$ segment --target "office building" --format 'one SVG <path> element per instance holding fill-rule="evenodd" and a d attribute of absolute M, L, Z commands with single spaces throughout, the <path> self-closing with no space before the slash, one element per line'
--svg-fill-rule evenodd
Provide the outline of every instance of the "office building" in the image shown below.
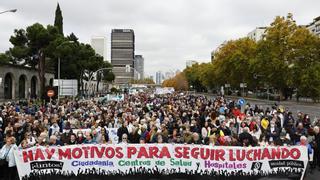
<path fill-rule="evenodd" d="M 106 38 L 102 36 L 95 36 L 97 37 L 92 37 L 91 40 L 91 45 L 93 49 L 94 49 L 97 54 L 101 55 L 104 59 L 105 60 L 107 60 L 106 55 Z"/>
<path fill-rule="evenodd" d="M 134 62 L 135 75 L 135 79 L 144 79 L 144 59 L 142 55 L 135 55 Z"/>
<path fill-rule="evenodd" d="M 256 28 L 252 31 L 249 33 L 248 33 L 247 37 L 248 37 L 253 40 L 257 42 L 258 42 L 258 41 L 263 39 L 266 32 L 266 29 L 268 28 L 264 27 L 258 27 Z"/>
<path fill-rule="evenodd" d="M 161 85 L 164 79 L 164 77 L 161 71 L 157 71 L 159 72 L 156 72 L 156 83 L 157 85 Z"/>
<path fill-rule="evenodd" d="M 134 31 L 131 29 L 113 29 L 111 35 L 111 63 L 113 67 L 113 72 L 115 75 L 115 83 L 118 84 L 128 84 L 134 77 L 134 59 L 135 53 L 134 55 L 135 47 L 135 40 Z"/>
<path fill-rule="evenodd" d="M 164 80 L 169 79 L 174 77 L 175 75 L 174 71 L 170 70 L 166 72 L 165 72 L 163 76 L 164 76 Z"/>
<path fill-rule="evenodd" d="M 319 37 L 320 37 L 320 16 L 316 18 L 313 20 L 314 21 L 305 27 L 310 31 L 310 32 Z"/>

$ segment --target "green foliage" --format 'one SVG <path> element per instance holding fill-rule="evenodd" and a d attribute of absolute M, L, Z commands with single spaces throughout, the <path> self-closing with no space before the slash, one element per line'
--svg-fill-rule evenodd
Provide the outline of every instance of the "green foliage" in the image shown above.
<path fill-rule="evenodd" d="M 29 26 L 25 29 L 18 29 L 14 30 L 14 35 L 10 36 L 10 41 L 13 46 L 6 54 L 10 57 L 8 59 L 14 64 L 28 65 L 32 67 L 37 67 L 40 81 L 40 91 L 43 96 L 44 92 L 44 76 L 46 69 L 46 58 L 50 56 L 51 51 L 47 49 L 50 47 L 51 42 L 55 40 L 59 36 L 55 27 L 49 25 L 46 27 L 38 23 Z"/>
<path fill-rule="evenodd" d="M 172 78 L 168 79 L 167 79 L 163 81 L 162 86 L 165 87 L 172 87 L 177 91 L 185 91 L 189 89 L 188 81 L 187 80 L 186 76 L 184 72 L 182 72 L 177 74 Z"/>
<path fill-rule="evenodd" d="M 106 82 L 110 82 L 114 81 L 115 77 L 114 73 L 110 70 L 105 70 L 103 71 L 103 75 L 102 79 Z M 106 61 L 103 62 L 103 67 L 106 68 L 112 68 L 112 66 L 110 62 Z"/>
<path fill-rule="evenodd" d="M 155 84 L 154 80 L 150 78 L 144 78 L 146 79 L 136 80 L 132 80 L 131 83 L 134 84 Z"/>
<path fill-rule="evenodd" d="M 6 64 L 10 62 L 10 57 L 6 54 L 4 53 L 0 53 L 0 65 Z"/>
<path fill-rule="evenodd" d="M 298 87 L 298 93 L 305 96 L 310 97 L 315 101 L 318 100 L 320 100 L 320 62 L 317 62 L 311 66 L 307 67 L 301 75 L 299 79 L 301 84 Z"/>
<path fill-rule="evenodd" d="M 203 75 L 206 75 L 201 73 L 208 72 L 203 69 L 206 69 L 207 64 L 204 63 L 202 64 L 195 63 L 192 67 L 187 67 L 183 72 L 188 83 L 192 88 L 190 89 L 194 89 L 200 92 L 202 92 L 206 91 L 206 87 L 204 82 Z"/>
<path fill-rule="evenodd" d="M 276 17 L 269 27 L 267 28 L 265 36 L 262 40 L 255 42 L 247 38 L 243 38 L 229 41 L 224 44 L 215 52 L 213 61 L 209 63 L 197 64 L 187 68 L 184 71 L 186 78 L 189 83 L 195 90 L 200 91 L 229 84 L 234 88 L 239 88 L 240 83 L 244 82 L 247 83 L 249 89 L 254 89 L 267 85 L 279 91 L 281 95 L 285 95 L 289 89 L 297 89 L 299 96 L 310 97 L 315 100 L 319 99 L 320 84 L 319 80 L 320 70 L 320 38 L 312 34 L 304 27 L 297 26 L 290 13 L 287 17 Z"/>
<path fill-rule="evenodd" d="M 55 13 L 55 17 L 54 26 L 57 27 L 58 31 L 62 36 L 63 34 L 63 18 L 62 13 L 58 2 L 57 7 Z"/>
<path fill-rule="evenodd" d="M 274 21 L 269 28 L 267 28 L 266 32 L 265 40 L 260 42 L 258 47 L 257 58 L 254 65 L 255 67 L 255 73 L 262 75 L 264 81 L 267 82 L 271 86 L 277 89 L 282 93 L 285 88 L 289 87 L 291 80 L 292 76 L 290 73 L 289 65 L 292 61 L 294 49 L 292 48 L 293 44 L 290 43 L 291 39 L 296 37 L 292 36 L 297 29 L 295 22 L 290 15 L 288 18 L 280 17 L 276 17 Z"/>
<path fill-rule="evenodd" d="M 120 90 L 116 89 L 118 88 L 112 87 L 110 90 L 111 93 L 115 94 L 120 92 Z"/>
<path fill-rule="evenodd" d="M 237 40 L 229 41 L 223 46 L 215 54 L 215 58 L 213 64 L 214 70 L 214 74 L 216 77 L 217 81 L 220 85 L 224 85 L 226 83 L 231 84 L 231 86 L 238 87 L 240 83 L 245 82 L 250 86 L 252 86 L 253 72 L 252 74 L 251 65 L 255 58 L 256 54 L 257 46 L 256 42 L 248 38 L 242 38 Z"/>
<path fill-rule="evenodd" d="M 60 58 L 60 64 L 61 70 L 60 74 L 62 79 L 77 79 L 81 85 L 82 80 L 88 80 L 91 75 L 97 70 L 104 67 L 111 67 L 111 64 L 103 61 L 103 57 L 95 53 L 94 49 L 88 44 L 80 43 L 77 38 L 72 32 L 69 36 L 65 37 L 61 35 L 56 27 L 49 25 L 46 27 L 38 23 L 36 23 L 24 29 L 15 30 L 13 35 L 11 36 L 10 41 L 13 45 L 6 54 L 0 54 L 0 63 L 10 62 L 15 64 L 28 65 L 38 69 L 40 80 L 40 92 L 44 93 L 44 73 L 48 70 L 56 71 L 56 79 L 58 76 L 58 59 Z M 103 80 L 110 82 L 114 80 L 114 74 L 109 71 L 104 72 Z"/>

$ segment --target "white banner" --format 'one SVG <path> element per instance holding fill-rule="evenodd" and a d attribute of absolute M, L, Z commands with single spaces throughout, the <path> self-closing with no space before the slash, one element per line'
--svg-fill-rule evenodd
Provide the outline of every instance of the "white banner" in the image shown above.
<path fill-rule="evenodd" d="M 156 94 L 160 95 L 163 94 L 170 94 L 176 91 L 174 89 L 173 87 L 165 87 L 163 88 L 156 88 L 155 93 Z"/>
<path fill-rule="evenodd" d="M 108 133 L 109 137 L 110 141 L 111 139 L 112 144 L 118 144 L 119 140 L 119 139 L 117 135 L 118 128 L 105 128 L 107 133 Z"/>
<path fill-rule="evenodd" d="M 111 140 L 112 144 L 118 144 L 118 139 L 117 132 L 118 128 L 106 128 L 105 126 L 106 134 L 107 132 L 110 140 Z M 85 129 L 72 129 L 72 131 L 75 135 L 76 134 L 80 131 L 84 134 L 89 133 L 91 133 L 91 129 L 87 128 Z M 96 131 L 99 132 L 100 132 L 101 128 L 97 128 Z M 63 132 L 66 132 L 66 129 L 64 129 Z"/>
<path fill-rule="evenodd" d="M 26 179 L 30 176 L 34 176 L 53 175 L 59 173 L 63 175 L 67 174 L 84 175 L 87 173 L 111 174 L 115 175 L 121 173 L 122 175 L 134 172 L 152 172 L 156 171 L 162 174 L 184 173 L 193 174 L 203 174 L 215 176 L 252 176 L 257 177 L 275 175 L 296 174 L 302 176 L 306 168 L 308 160 L 307 151 L 306 147 L 300 146 L 284 147 L 230 147 L 199 145 L 165 144 L 128 144 L 106 145 L 77 145 L 58 147 L 33 147 L 29 149 L 19 149 L 14 152 L 20 178 Z"/>

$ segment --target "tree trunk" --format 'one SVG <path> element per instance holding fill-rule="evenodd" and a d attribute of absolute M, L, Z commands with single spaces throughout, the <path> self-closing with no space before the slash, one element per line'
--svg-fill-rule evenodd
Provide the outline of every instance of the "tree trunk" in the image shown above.
<path fill-rule="evenodd" d="M 80 72 L 80 76 L 79 81 L 80 86 L 79 86 L 78 90 L 81 90 L 78 92 L 81 92 L 81 96 L 85 95 L 84 94 L 83 78 L 83 74 L 81 70 Z"/>
<path fill-rule="evenodd" d="M 40 86 L 40 93 L 39 95 L 41 99 L 44 99 L 45 97 L 45 91 L 44 93 L 45 87 L 45 57 L 44 53 L 40 51 L 39 56 L 38 72 L 39 76 Z"/>
<path fill-rule="evenodd" d="M 97 75 L 97 85 L 96 89 L 98 90 L 96 90 L 99 94 L 99 86 L 101 78 L 101 77 L 99 72 L 98 71 L 96 77 Z"/>

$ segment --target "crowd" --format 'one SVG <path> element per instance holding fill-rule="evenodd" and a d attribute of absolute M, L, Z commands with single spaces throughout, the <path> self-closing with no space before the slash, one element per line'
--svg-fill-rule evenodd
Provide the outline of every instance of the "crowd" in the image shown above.
<path fill-rule="evenodd" d="M 113 143 L 106 128 L 117 128 L 118 143 L 170 143 L 203 144 L 213 146 L 260 146 L 303 145 L 308 146 L 308 151 L 313 162 L 312 167 L 320 166 L 320 119 L 312 121 L 310 117 L 302 112 L 294 114 L 284 107 L 276 105 L 269 107 L 247 104 L 242 108 L 234 101 L 221 97 L 211 98 L 180 93 L 157 95 L 150 93 L 139 93 L 132 95 L 126 95 L 125 99 L 120 101 L 108 101 L 103 103 L 97 100 L 78 101 L 66 100 L 62 101 L 58 104 L 37 105 L 31 101 L 27 102 L 6 103 L 0 106 L 0 157 L 1 161 L 0 178 L 9 179 L 17 179 L 13 150 L 17 148 L 28 148 L 34 146 L 60 146 L 78 144 L 100 144 Z M 80 129 L 90 129 L 84 132 Z"/>

